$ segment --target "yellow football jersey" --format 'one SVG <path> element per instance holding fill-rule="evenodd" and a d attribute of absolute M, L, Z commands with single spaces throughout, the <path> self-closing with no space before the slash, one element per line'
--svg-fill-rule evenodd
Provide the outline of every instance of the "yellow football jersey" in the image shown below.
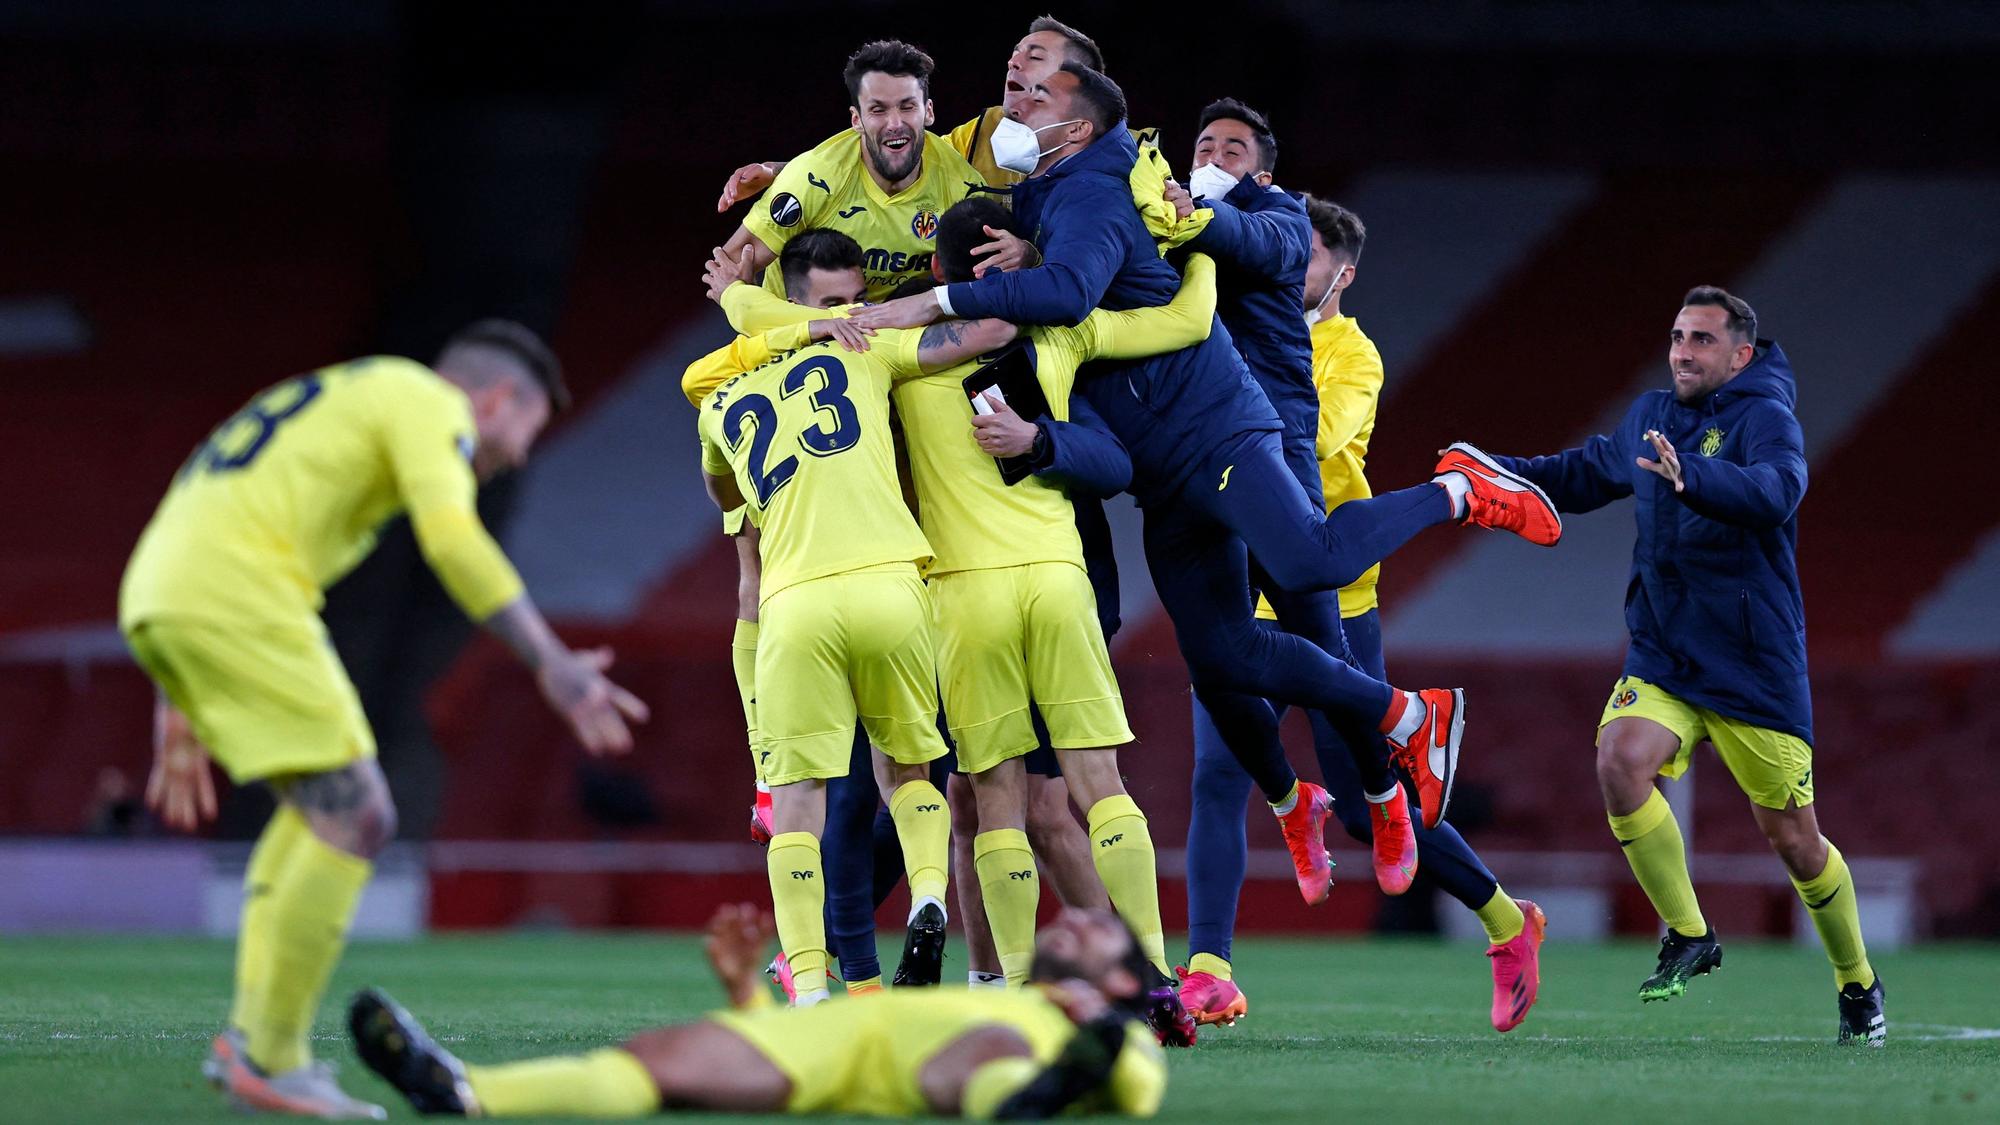
<path fill-rule="evenodd" d="M 995 106 L 948 133 L 947 140 L 984 180 L 987 186 L 995 188 L 1009 187 L 1025 179 L 1025 175 L 998 167 L 993 153 L 991 142 L 994 131 L 1004 116 L 1004 108 Z"/>
<path fill-rule="evenodd" d="M 904 280 L 928 274 L 940 215 L 984 180 L 949 142 L 925 131 L 921 173 L 910 186 L 892 196 L 884 193 L 866 168 L 861 134 L 849 128 L 787 163 L 744 220 L 744 226 L 775 254 L 780 252 L 791 237 L 806 230 L 831 229 L 850 235 L 863 249 L 866 299 L 881 302 Z M 775 261 L 766 272 L 765 287 L 782 296 L 782 279 Z"/>
<path fill-rule="evenodd" d="M 885 563 L 910 562 L 925 567 L 933 554 L 903 499 L 898 482 L 888 403 L 894 381 L 915 374 L 919 332 L 888 331 L 877 334 L 869 353 L 849 353 L 828 342 L 805 347 L 727 381 L 701 402 L 699 427 L 706 473 L 733 476 L 760 531 L 761 601 L 796 583 Z"/>
<path fill-rule="evenodd" d="M 785 1110 L 793 1114 L 847 1114 L 906 1117 L 929 1112 L 921 1087 L 921 1070 L 939 1051 L 972 1031 L 994 1026 L 1010 1028 L 1025 1040 L 1038 1067 L 1053 1063 L 1077 1029 L 1038 986 L 1019 989 L 888 989 L 805 1008 L 772 1008 L 714 1013 L 710 1018 L 744 1038 L 788 1077 L 793 1088 Z M 1136 1022 L 1129 1025 L 1124 1044 L 1104 1087 L 1080 1100 L 1078 1109 L 1148 1118 L 1157 1112 L 1165 1091 L 1167 1071 L 1160 1046 L 1151 1032 Z"/>
<path fill-rule="evenodd" d="M 201 619 L 229 623 L 288 623 L 320 609 L 324 590 L 372 551 L 380 524 L 407 509 L 424 555 L 456 602 L 477 621 L 521 596 L 521 580 L 479 520 L 475 505 L 477 485 L 469 460 L 477 437 L 469 399 L 462 391 L 415 361 L 394 357 L 369 357 L 307 373 L 271 387 L 218 427 L 185 463 L 143 535 L 125 573 L 119 602 L 122 628 L 153 618 Z"/>
<path fill-rule="evenodd" d="M 1062 492 L 1036 477 L 1006 486 L 991 458 L 979 450 L 969 422 L 974 413 L 962 382 L 980 366 L 975 360 L 943 372 L 910 376 L 920 332 L 897 333 L 910 354 L 896 358 L 903 374 L 893 395 L 905 435 L 923 530 L 935 556 L 931 573 L 1015 566 L 1051 560 L 1084 565 L 1072 511 Z M 1130 358 L 1177 350 L 1205 339 L 1211 330 L 1216 299 L 1215 266 L 1207 255 L 1190 254 L 1180 290 L 1167 306 L 1116 312 L 1097 309 L 1078 327 L 1033 327 L 1026 334 L 1034 349 L 1038 379 L 1055 418 L 1065 421 L 1078 367 L 1095 358 Z M 705 392 L 736 364 L 750 362 L 790 342 L 806 321 L 850 312 L 792 304 L 754 287 L 733 284 L 720 302 L 735 329 L 748 334 L 693 363 L 683 377 L 683 390 L 692 397 Z"/>
<path fill-rule="evenodd" d="M 1311 329 L 1313 375 L 1320 402 L 1315 447 L 1328 512 L 1342 503 L 1373 496 L 1365 472 L 1365 460 L 1385 375 L 1380 353 L 1352 317 L 1340 316 L 1319 321 Z M 1342 617 L 1355 617 L 1378 607 L 1377 587 L 1380 571 L 1379 562 L 1339 593 Z M 1260 599 L 1258 615 L 1268 619 L 1274 617 L 1267 602 Z"/>
<path fill-rule="evenodd" d="M 904 426 L 922 526 L 934 552 L 933 573 L 1018 566 L 1038 562 L 1084 564 L 1072 506 L 1059 488 L 1035 476 L 1007 485 L 992 458 L 979 449 L 970 423 L 974 413 L 963 382 L 980 368 L 977 360 L 946 370 L 904 381 L 895 390 L 894 401 Z M 1130 358 L 1178 350 L 1205 339 L 1212 327 L 1215 298 L 1214 263 L 1204 255 L 1193 255 L 1180 290 L 1169 305 L 1118 312 L 1097 309 L 1077 327 L 1036 327 L 1026 331 L 1039 382 L 1054 418 L 1065 422 L 1078 368 L 1094 358 Z"/>

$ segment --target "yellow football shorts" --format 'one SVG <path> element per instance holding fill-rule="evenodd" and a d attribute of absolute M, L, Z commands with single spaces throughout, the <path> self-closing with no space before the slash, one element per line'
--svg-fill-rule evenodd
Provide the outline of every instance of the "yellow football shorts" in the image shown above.
<path fill-rule="evenodd" d="M 1794 800 L 1799 808 L 1813 802 L 1811 747 L 1795 735 L 1749 724 L 1684 701 L 1658 687 L 1629 675 L 1618 681 L 1600 719 L 1599 732 L 1614 719 L 1633 717 L 1648 719 L 1667 728 L 1681 740 L 1677 755 L 1659 770 L 1661 777 L 1678 778 L 1686 771 L 1696 744 L 1708 740 L 1745 794 L 1758 806 L 1781 810 Z"/>
<path fill-rule="evenodd" d="M 920 764 L 941 757 L 947 749 L 936 727 L 937 699 L 936 667 L 927 594 L 913 564 L 890 563 L 798 583 L 770 595 L 761 606 L 756 658 L 758 749 L 766 752 L 764 778 L 769 786 L 848 774 L 855 722 L 859 720 L 874 745 L 900 764 Z"/>
<path fill-rule="evenodd" d="M 1042 715 L 1055 749 L 1083 749 L 1120 746 L 1133 740 L 1097 616 L 1093 591 L 1084 570 L 1066 562 L 1044 562 L 1011 567 L 953 572 L 932 577 L 931 590 L 944 708 L 962 771 L 976 774 L 1033 750 L 1038 743 L 1030 713 L 1031 699 Z"/>
<path fill-rule="evenodd" d="M 213 758 L 239 784 L 292 774 L 332 771 L 376 754 L 376 745 L 357 694 L 318 618 L 292 625 L 230 627 L 185 620 L 140 621 L 127 634 L 127 641 L 142 667 L 189 722 Z"/>

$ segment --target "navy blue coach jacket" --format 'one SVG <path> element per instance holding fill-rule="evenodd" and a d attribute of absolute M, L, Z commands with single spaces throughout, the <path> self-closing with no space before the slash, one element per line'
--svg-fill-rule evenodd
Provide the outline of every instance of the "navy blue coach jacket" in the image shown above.
<path fill-rule="evenodd" d="M 1693 404 L 1681 404 L 1670 388 L 1646 393 L 1633 404 L 1614 434 L 1591 437 L 1583 446 L 1550 457 L 1496 459 L 1541 486 L 1564 512 L 1586 512 L 1628 495 L 1636 498 L 1637 536 L 1624 610 L 1631 639 L 1624 672 L 1727 717 L 1813 739 L 1803 603 L 1796 567 L 1797 510 L 1808 485 L 1801 430 L 1793 412 L 1797 388 L 1789 362 L 1774 341 L 1758 340 L 1756 358 L 1731 381 Z M 1645 431 L 1662 431 L 1678 452 L 1686 491 L 1677 494 L 1668 481 L 1636 465 L 1637 457 L 1655 457 Z"/>
<path fill-rule="evenodd" d="M 1179 275 L 1162 259 L 1133 202 L 1129 179 L 1138 151 L 1123 121 L 1081 151 L 1013 189 L 1014 209 L 1043 255 L 1041 266 L 949 285 L 947 296 L 955 315 L 967 318 L 994 317 L 1025 325 L 1076 325 L 1097 307 L 1118 310 L 1165 305 L 1179 289 Z M 1133 491 L 1141 505 L 1174 492 L 1199 464 L 1202 455 L 1230 436 L 1250 430 L 1280 430 L 1279 419 L 1241 359 L 1219 318 L 1207 340 L 1178 352 L 1135 360 L 1099 360 L 1085 366 L 1078 389 L 1129 449 L 1135 468 Z"/>

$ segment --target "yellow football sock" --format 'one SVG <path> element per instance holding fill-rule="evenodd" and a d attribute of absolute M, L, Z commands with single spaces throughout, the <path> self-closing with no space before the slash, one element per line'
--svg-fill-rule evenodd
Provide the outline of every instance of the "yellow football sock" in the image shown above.
<path fill-rule="evenodd" d="M 1041 1069 L 1032 1058 L 1015 1056 L 995 1059 L 979 1065 L 967 1079 L 960 1096 L 959 1112 L 965 1119 L 991 1119 L 1005 1101 L 1033 1081 L 1040 1073 Z"/>
<path fill-rule="evenodd" d="M 330 846 L 312 834 L 300 814 L 283 806 L 273 820 L 281 833 L 296 833 L 271 879 L 260 916 L 253 919 L 262 935 L 243 954 L 263 962 L 246 974 L 262 997 L 242 1010 L 248 1018 L 242 1026 L 251 1060 L 268 1073 L 281 1073 L 305 1065 L 311 1058 L 307 1037 L 328 978 L 339 959 L 357 902 L 372 872 L 372 863 Z M 278 823 L 285 812 L 298 823 L 295 829 Z"/>
<path fill-rule="evenodd" d="M 1525 925 L 1525 915 L 1513 898 L 1497 885 L 1492 897 L 1475 911 L 1492 945 L 1500 945 L 1510 941 L 1521 933 Z"/>
<path fill-rule="evenodd" d="M 304 818 L 293 808 L 281 803 L 260 834 L 245 872 L 243 900 L 236 955 L 235 988 L 229 1024 L 239 1030 L 262 1025 L 272 954 L 271 902 L 274 885 L 288 858 L 303 838 L 310 834 Z"/>
<path fill-rule="evenodd" d="M 824 881 L 819 840 L 808 832 L 791 832 L 774 835 L 767 850 L 767 866 L 780 942 L 791 969 L 796 993 L 802 994 L 828 988 L 827 969 L 829 958 L 824 923 Z"/>
<path fill-rule="evenodd" d="M 1699 908 L 1687 866 L 1682 833 L 1664 796 L 1655 788 L 1640 808 L 1628 815 L 1608 815 L 1611 830 L 1623 847 L 1626 858 L 1657 913 L 1672 930 L 1685 936 L 1698 937 L 1709 931 Z"/>
<path fill-rule="evenodd" d="M 554 1056 L 491 1066 L 466 1066 L 466 1076 L 484 1117 L 569 1117 L 629 1118 L 653 1115 L 661 1109 L 659 1090 L 644 1065 L 630 1053 L 619 1049 L 603 1049 L 581 1056 Z"/>
<path fill-rule="evenodd" d="M 756 653 L 759 622 L 738 619 L 735 624 L 731 653 L 734 672 L 746 719 L 746 732 L 749 737 L 756 780 L 761 783 L 765 780 L 764 757 L 756 745 L 755 677 Z"/>
<path fill-rule="evenodd" d="M 1299 785 L 1297 780 L 1295 779 L 1285 796 L 1269 804 L 1275 813 L 1280 816 L 1288 815 L 1295 806 L 1299 793 Z"/>
<path fill-rule="evenodd" d="M 1860 925 L 1856 897 L 1848 867 L 1838 849 L 1827 840 L 1828 859 L 1820 875 L 1808 881 L 1792 880 L 1833 965 L 1838 987 L 1854 982 L 1868 987 L 1876 976 L 1866 956 Z"/>
<path fill-rule="evenodd" d="M 1035 860 L 1026 833 L 1017 829 L 1002 829 L 978 834 L 973 841 L 976 870 L 996 951 L 1010 986 L 1024 985 L 1032 959 L 1040 893 Z"/>
<path fill-rule="evenodd" d="M 1087 813 L 1087 826 L 1095 867 L 1117 912 L 1133 931 L 1147 960 L 1170 979 L 1174 976 L 1165 958 L 1163 927 L 1160 914 L 1155 852 L 1145 817 L 1129 795 L 1121 794 L 1099 800 Z"/>
<path fill-rule="evenodd" d="M 1195 953 L 1190 960 L 1189 969 L 1190 973 L 1206 972 L 1220 980 L 1232 980 L 1232 967 L 1229 961 L 1216 955 L 1207 953 Z"/>
<path fill-rule="evenodd" d="M 850 995 L 883 990 L 882 976 L 878 974 L 864 980 L 845 981 L 845 986 Z"/>
<path fill-rule="evenodd" d="M 905 782 L 893 792 L 889 808 L 903 852 L 910 895 L 913 901 L 932 896 L 943 903 L 947 892 L 950 843 L 950 822 L 943 795 L 927 780 Z"/>

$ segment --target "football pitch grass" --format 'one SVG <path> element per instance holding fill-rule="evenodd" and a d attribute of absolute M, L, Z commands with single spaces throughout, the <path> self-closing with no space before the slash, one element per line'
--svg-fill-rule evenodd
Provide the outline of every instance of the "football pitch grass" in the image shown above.
<path fill-rule="evenodd" d="M 1877 961 L 1887 987 L 1890 1040 L 1886 1050 L 1836 1047 L 1832 977 L 1816 948 L 1727 941 L 1725 970 L 1694 982 L 1685 998 L 1641 1006 L 1635 988 L 1653 962 L 1648 944 L 1545 945 L 1541 999 L 1526 1025 L 1502 1037 L 1486 1024 L 1491 985 L 1479 947 L 1414 940 L 1243 941 L 1236 952 L 1251 1015 L 1233 1028 L 1205 1029 L 1197 1049 L 1175 1053 L 1162 1120 L 1240 1123 L 1287 1121 L 1568 1122 L 1992 1121 L 2000 1119 L 2000 946 L 1947 945 L 1897 952 Z M 90 937 L 0 941 L 0 1122 L 129 1122 L 240 1121 L 197 1076 L 208 1041 L 226 1014 L 232 948 L 225 941 Z M 610 1043 L 641 1027 L 697 1016 L 718 999 L 693 936 L 523 935 L 436 938 L 416 943 L 355 943 L 336 976 L 315 1034 L 315 1051 L 339 1062 L 346 1087 L 408 1119 L 411 1111 L 355 1061 L 344 1034 L 344 999 L 361 985 L 381 985 L 411 1008 L 452 1049 L 477 1062 L 574 1051 Z M 954 935 L 947 976 L 964 965 Z"/>

